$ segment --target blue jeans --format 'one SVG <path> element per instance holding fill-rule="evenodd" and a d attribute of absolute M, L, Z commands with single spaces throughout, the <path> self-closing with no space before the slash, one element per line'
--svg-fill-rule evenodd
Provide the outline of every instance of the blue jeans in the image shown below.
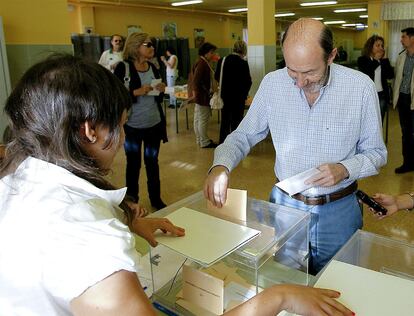
<path fill-rule="evenodd" d="M 341 199 L 323 205 L 311 206 L 292 198 L 274 186 L 270 196 L 270 202 L 302 210 L 311 214 L 310 233 L 310 255 L 309 272 L 316 275 L 328 262 L 334 255 L 362 225 L 362 214 L 361 209 L 355 194 L 349 195 Z"/>
<path fill-rule="evenodd" d="M 144 161 L 146 169 L 148 191 L 151 204 L 156 204 L 160 199 L 160 184 L 158 158 L 162 133 L 161 132 L 161 123 L 160 123 L 150 128 L 138 129 L 124 124 L 125 136 L 125 140 L 124 147 L 126 155 L 126 178 L 127 194 L 137 202 L 139 199 L 139 179 L 141 164 L 141 148 L 143 143 L 144 151 Z"/>

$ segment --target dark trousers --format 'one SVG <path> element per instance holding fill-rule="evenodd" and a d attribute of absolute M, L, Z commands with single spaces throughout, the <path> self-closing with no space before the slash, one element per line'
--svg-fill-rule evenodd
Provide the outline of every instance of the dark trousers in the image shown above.
<path fill-rule="evenodd" d="M 379 102 L 381 115 L 382 123 L 383 123 L 385 115 L 388 110 L 388 106 L 389 102 L 387 98 L 385 96 L 384 92 L 378 92 Z"/>
<path fill-rule="evenodd" d="M 124 125 L 125 135 L 125 142 L 124 147 L 126 155 L 126 178 L 127 194 L 137 202 L 139 199 L 139 179 L 141 164 L 141 148 L 143 143 L 144 155 L 144 160 L 147 176 L 147 184 L 149 196 L 152 205 L 153 204 L 160 200 L 160 185 L 158 157 L 161 139 L 161 124 L 158 124 L 151 128 L 139 129 Z"/>
<path fill-rule="evenodd" d="M 244 101 L 232 100 L 224 100 L 224 105 L 221 111 L 221 122 L 220 131 L 219 144 L 223 143 L 225 139 L 231 132 L 235 130 L 243 119 L 244 111 Z"/>
<path fill-rule="evenodd" d="M 402 147 L 403 161 L 403 165 L 410 166 L 414 166 L 414 110 L 411 110 L 411 95 L 407 94 L 400 93 L 398 99 L 397 106 L 399 114 L 400 123 L 402 135 Z"/>

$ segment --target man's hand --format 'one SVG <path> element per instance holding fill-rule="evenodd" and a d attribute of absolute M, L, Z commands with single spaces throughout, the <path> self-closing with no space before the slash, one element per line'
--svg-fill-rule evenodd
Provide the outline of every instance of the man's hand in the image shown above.
<path fill-rule="evenodd" d="M 334 164 L 324 164 L 316 168 L 321 172 L 306 180 L 304 184 L 311 184 L 315 186 L 322 186 L 327 187 L 332 186 L 338 183 L 349 176 L 347 169 L 340 163 Z"/>
<path fill-rule="evenodd" d="M 129 201 L 127 201 L 128 206 L 134 211 L 135 217 L 144 217 L 148 215 L 148 211 L 142 206 L 140 204 Z"/>
<path fill-rule="evenodd" d="M 165 234 L 170 233 L 176 236 L 180 237 L 185 235 L 185 229 L 174 225 L 166 218 L 135 218 L 135 219 L 132 225 L 132 231 L 147 240 L 152 247 L 154 247 L 158 244 L 155 239 L 154 233 L 159 229 Z"/>
<path fill-rule="evenodd" d="M 223 166 L 215 166 L 210 172 L 205 182 L 204 189 L 204 194 L 205 198 L 209 200 L 214 206 L 221 208 L 225 204 L 227 197 L 227 192 L 229 176 L 228 175 L 229 172 L 227 168 Z"/>

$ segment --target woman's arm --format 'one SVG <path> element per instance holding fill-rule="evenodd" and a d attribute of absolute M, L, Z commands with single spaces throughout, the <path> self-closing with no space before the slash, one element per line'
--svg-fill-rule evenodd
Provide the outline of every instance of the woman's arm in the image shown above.
<path fill-rule="evenodd" d="M 339 297 L 340 293 L 332 290 L 320 289 L 297 285 L 289 285 L 287 284 L 274 286 L 265 290 L 251 299 L 228 312 L 224 314 L 228 316 L 245 315 L 249 315 L 272 316 L 277 314 L 283 310 L 300 315 L 317 316 L 322 315 L 351 316 L 355 314 L 337 301 L 334 299 Z"/>
<path fill-rule="evenodd" d="M 155 316 L 156 314 L 139 281 L 135 272 L 122 270 L 114 273 L 101 281 L 90 287 L 84 292 L 70 302 L 70 308 L 75 316 L 84 315 L 92 316 L 117 315 L 129 316 L 144 315 Z"/>

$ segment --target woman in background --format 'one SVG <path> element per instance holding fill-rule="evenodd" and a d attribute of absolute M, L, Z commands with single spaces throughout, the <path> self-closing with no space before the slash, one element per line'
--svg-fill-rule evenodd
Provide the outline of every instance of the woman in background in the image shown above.
<path fill-rule="evenodd" d="M 165 56 L 161 56 L 161 60 L 164 64 L 166 68 L 166 74 L 167 86 L 170 87 L 174 87 L 175 85 L 176 80 L 178 76 L 178 59 L 176 55 L 175 56 L 175 51 L 173 47 L 167 47 L 167 48 L 165 52 L 167 59 Z M 174 108 L 176 107 L 176 101 L 175 94 L 170 92 L 169 97 L 169 107 Z"/>
<path fill-rule="evenodd" d="M 166 124 L 164 114 L 161 105 L 165 88 L 165 84 L 161 82 L 154 84 L 155 80 L 160 79 L 159 71 L 148 60 L 152 58 L 154 54 L 154 46 L 147 33 L 133 33 L 127 38 L 123 55 L 124 62 L 119 63 L 115 69 L 114 74 L 124 83 L 126 77 L 130 78 L 127 84 L 129 92 L 133 104 L 127 122 L 124 127 L 126 136 L 124 148 L 125 148 L 127 164 L 126 167 L 126 177 L 127 195 L 131 197 L 137 203 L 139 199 L 139 179 L 141 164 L 141 149 L 143 149 L 144 161 L 147 177 L 147 185 L 149 197 L 152 206 L 157 210 L 164 208 L 166 205 L 161 198 L 160 180 L 158 158 L 161 141 L 167 142 Z M 128 65 L 129 73 L 126 72 L 126 64 Z"/>
<path fill-rule="evenodd" d="M 228 134 L 235 130 L 243 119 L 245 104 L 252 82 L 250 74 L 248 62 L 244 59 L 247 53 L 247 46 L 245 42 L 241 40 L 234 42 L 233 53 L 225 57 L 224 61 L 222 79 L 221 91 L 221 96 L 223 100 L 223 107 L 221 111 L 222 115 L 220 130 L 219 144 L 223 143 Z M 218 61 L 216 69 L 215 78 L 217 82 L 219 82 L 223 60 L 223 58 Z"/>
<path fill-rule="evenodd" d="M 103 52 L 98 63 L 113 72 L 118 62 L 122 61 L 123 37 L 117 34 L 115 34 L 111 36 L 111 48 Z"/>
<path fill-rule="evenodd" d="M 394 72 L 388 58 L 385 58 L 384 40 L 383 37 L 377 35 L 373 35 L 365 43 L 362 54 L 358 59 L 358 67 L 360 71 L 368 75 L 375 83 L 379 99 L 382 122 L 390 102 L 390 92 L 388 86 L 387 79 L 391 79 L 394 78 Z"/>

